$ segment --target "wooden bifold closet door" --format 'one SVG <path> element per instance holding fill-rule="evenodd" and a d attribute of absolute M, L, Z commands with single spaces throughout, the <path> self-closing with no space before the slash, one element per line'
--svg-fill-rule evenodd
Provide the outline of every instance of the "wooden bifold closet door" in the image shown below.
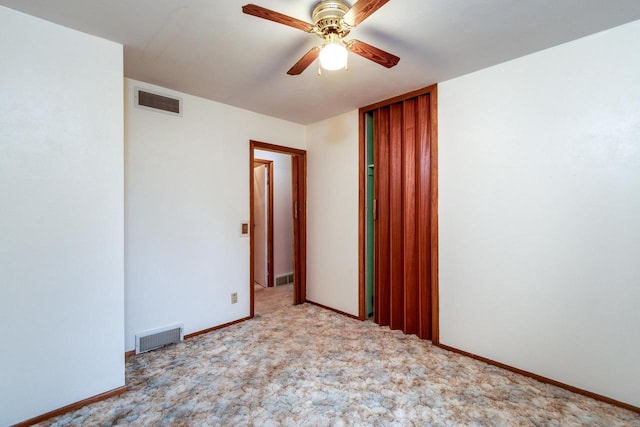
<path fill-rule="evenodd" d="M 375 298 L 374 321 L 379 324 L 427 339 L 432 339 L 432 264 L 431 207 L 432 193 L 431 143 L 431 93 L 426 93 L 373 109 L 374 133 L 374 170 L 375 238 L 374 287 Z"/>

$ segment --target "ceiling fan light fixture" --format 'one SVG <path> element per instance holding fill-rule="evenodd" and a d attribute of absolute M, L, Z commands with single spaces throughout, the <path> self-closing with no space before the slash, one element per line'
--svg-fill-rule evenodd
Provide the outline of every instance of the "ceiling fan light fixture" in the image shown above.
<path fill-rule="evenodd" d="M 320 63 L 322 68 L 326 70 L 336 70 L 346 68 L 347 65 L 348 53 L 346 46 L 341 42 L 332 42 L 325 44 L 319 54 Z"/>
<path fill-rule="evenodd" d="M 401 58 L 390 53 L 358 40 L 345 40 L 351 31 L 369 16 L 386 4 L 390 0 L 357 0 L 352 7 L 349 3 L 354 0 L 316 0 L 317 4 L 312 12 L 312 24 L 254 4 L 248 4 L 242 7 L 243 13 L 292 27 L 317 36 L 323 40 L 322 46 L 315 45 L 310 49 L 288 70 L 286 74 L 294 76 L 300 74 L 319 58 L 318 74 L 320 74 L 322 69 L 329 70 L 347 69 L 348 55 L 349 51 L 366 59 L 388 68 L 395 66 Z"/>

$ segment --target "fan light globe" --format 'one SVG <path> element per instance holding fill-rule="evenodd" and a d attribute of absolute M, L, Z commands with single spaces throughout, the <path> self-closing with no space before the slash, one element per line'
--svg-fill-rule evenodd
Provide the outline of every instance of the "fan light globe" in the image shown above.
<path fill-rule="evenodd" d="M 329 70 L 337 70 L 346 67 L 348 54 L 347 50 L 343 43 L 339 42 L 333 42 L 325 45 L 320 52 L 319 57 L 322 68 Z"/>

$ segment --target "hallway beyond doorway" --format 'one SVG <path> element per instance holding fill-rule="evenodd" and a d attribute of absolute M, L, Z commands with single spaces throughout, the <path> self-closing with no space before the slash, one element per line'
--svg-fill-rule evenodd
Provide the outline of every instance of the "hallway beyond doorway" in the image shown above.
<path fill-rule="evenodd" d="M 257 315 L 262 315 L 273 312 L 283 307 L 293 305 L 293 283 L 272 287 L 265 287 L 258 285 L 254 285 L 254 313 Z"/>

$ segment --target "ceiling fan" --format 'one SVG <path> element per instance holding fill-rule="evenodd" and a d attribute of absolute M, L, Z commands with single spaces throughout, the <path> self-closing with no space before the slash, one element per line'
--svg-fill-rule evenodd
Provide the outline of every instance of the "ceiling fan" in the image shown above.
<path fill-rule="evenodd" d="M 289 26 L 306 32 L 315 34 L 323 40 L 323 44 L 312 48 L 295 64 L 288 70 L 287 75 L 299 75 L 313 62 L 319 57 L 322 68 L 332 70 L 346 68 L 348 52 L 349 51 L 388 68 L 393 67 L 399 62 L 400 58 L 392 54 L 358 40 L 345 40 L 344 38 L 359 24 L 390 0 L 359 0 L 351 8 L 345 0 L 321 0 L 312 11 L 312 24 L 297 19 L 253 4 L 247 4 L 241 8 L 244 13 Z"/>

